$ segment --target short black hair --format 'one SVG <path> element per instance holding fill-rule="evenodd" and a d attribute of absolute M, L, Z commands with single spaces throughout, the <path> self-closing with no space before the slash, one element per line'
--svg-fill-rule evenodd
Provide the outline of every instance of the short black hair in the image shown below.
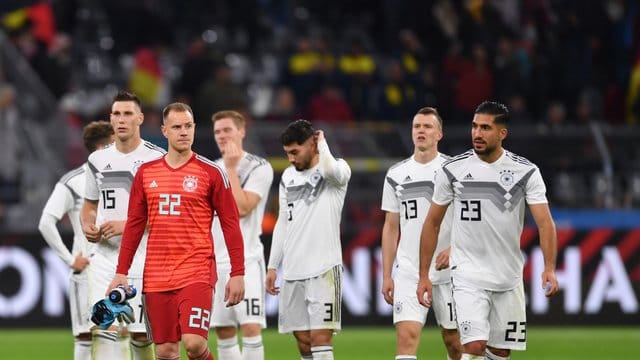
<path fill-rule="evenodd" d="M 484 114 L 491 115 L 495 116 L 494 122 L 505 126 L 509 123 L 509 111 L 506 105 L 498 102 L 492 101 L 484 101 L 475 109 L 475 114 Z"/>
<path fill-rule="evenodd" d="M 300 119 L 290 123 L 285 130 L 281 133 L 281 139 L 282 145 L 286 146 L 295 143 L 299 145 L 302 144 L 315 134 L 315 130 L 312 125 L 308 120 Z"/>
<path fill-rule="evenodd" d="M 112 104 L 116 102 L 122 102 L 131 101 L 137 104 L 137 105 L 141 112 L 142 112 L 142 107 L 140 99 L 134 94 L 130 92 L 124 90 L 120 90 L 114 97 L 112 103 Z"/>

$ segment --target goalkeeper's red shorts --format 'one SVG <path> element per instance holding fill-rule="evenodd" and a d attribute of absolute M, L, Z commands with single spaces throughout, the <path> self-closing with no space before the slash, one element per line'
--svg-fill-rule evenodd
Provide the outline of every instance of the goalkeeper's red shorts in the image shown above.
<path fill-rule="evenodd" d="M 206 283 L 195 283 L 180 289 L 164 292 L 150 292 L 145 294 L 144 298 L 147 314 L 148 334 L 153 342 L 157 344 L 169 342 L 179 342 L 182 334 L 196 334 L 208 339 L 209 329 L 209 323 L 211 319 L 211 310 L 213 289 L 211 285 Z"/>

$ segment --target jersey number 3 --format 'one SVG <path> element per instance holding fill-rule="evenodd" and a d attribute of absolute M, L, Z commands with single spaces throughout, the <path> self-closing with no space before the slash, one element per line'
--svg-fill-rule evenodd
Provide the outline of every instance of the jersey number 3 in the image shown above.
<path fill-rule="evenodd" d="M 158 213 L 162 215 L 180 215 L 180 211 L 178 209 L 180 205 L 181 201 L 181 194 L 159 194 L 160 200 L 158 204 Z"/>

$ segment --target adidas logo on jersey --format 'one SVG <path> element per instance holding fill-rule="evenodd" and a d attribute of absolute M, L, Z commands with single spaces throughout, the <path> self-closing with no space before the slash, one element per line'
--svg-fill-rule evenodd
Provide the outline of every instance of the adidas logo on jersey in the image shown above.
<path fill-rule="evenodd" d="M 469 173 L 462 179 L 465 180 L 472 180 L 474 179 L 473 176 Z"/>
<path fill-rule="evenodd" d="M 111 170 L 112 168 L 110 164 L 107 164 L 104 168 L 103 170 Z"/>
<path fill-rule="evenodd" d="M 404 182 L 408 182 L 413 180 L 412 179 L 408 174 L 404 180 Z"/>
<path fill-rule="evenodd" d="M 157 188 L 158 186 L 158 185 L 154 179 L 149 186 L 149 188 Z"/>

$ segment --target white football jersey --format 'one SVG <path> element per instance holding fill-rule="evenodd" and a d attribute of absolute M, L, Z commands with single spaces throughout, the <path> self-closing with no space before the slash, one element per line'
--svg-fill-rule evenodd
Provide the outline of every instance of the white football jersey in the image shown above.
<path fill-rule="evenodd" d="M 120 220 L 127 220 L 128 205 L 131 185 L 136 172 L 143 163 L 160 158 L 166 153 L 163 149 L 149 142 L 143 140 L 139 146 L 132 152 L 125 154 L 118 151 L 114 143 L 92 153 L 88 159 L 89 172 L 86 178 L 85 198 L 99 202 L 97 212 L 96 223 L 97 227 L 107 221 Z M 105 241 L 101 241 L 94 246 L 95 251 L 113 260 L 115 269 L 121 240 L 121 236 L 115 236 Z M 146 251 L 146 241 L 139 246 L 138 253 Z"/>
<path fill-rule="evenodd" d="M 340 237 L 340 224 L 347 187 L 351 174 L 350 166 L 342 159 L 335 159 L 331 154 L 327 145 L 325 140 L 318 144 L 319 156 L 319 164 L 309 169 L 299 172 L 291 165 L 283 172 L 279 188 L 279 215 L 274 232 L 268 268 L 277 268 L 282 262 L 282 275 L 285 280 L 297 280 L 313 278 L 342 263 L 342 251 Z"/>
<path fill-rule="evenodd" d="M 400 238 L 397 249 L 396 260 L 398 273 L 417 282 L 419 278 L 419 252 L 422 227 L 430 206 L 434 188 L 434 181 L 436 172 L 449 157 L 439 153 L 433 160 L 425 164 L 417 163 L 413 156 L 395 164 L 387 172 L 384 183 L 381 210 L 400 214 Z M 449 269 L 435 271 L 435 256 L 450 245 L 452 211 L 448 209 L 440 229 L 437 247 L 429 272 L 429 276 L 433 284 L 446 283 L 450 281 Z"/>
<path fill-rule="evenodd" d="M 547 203 L 545 186 L 538 167 L 529 161 L 506 150 L 497 161 L 490 163 L 481 160 L 472 149 L 445 163 L 437 175 L 433 198 L 433 202 L 441 205 L 453 203 L 452 246 L 450 261 L 453 277 L 489 290 L 500 291 L 511 289 L 521 282 L 524 260 L 520 248 L 520 238 L 524 223 L 525 203 L 530 204 Z"/>
<path fill-rule="evenodd" d="M 52 236 L 44 236 L 48 243 L 67 264 L 71 265 L 75 259 L 75 256 L 82 252 L 84 256 L 88 256 L 89 243 L 86 239 L 83 233 L 79 217 L 79 213 L 83 203 L 84 198 L 86 179 L 86 175 L 88 170 L 86 163 L 81 166 L 68 172 L 59 179 L 54 188 L 42 212 L 51 215 L 59 221 L 67 214 L 72 227 L 74 236 L 71 251 L 71 253 L 62 242 L 55 241 L 51 241 Z"/>
<path fill-rule="evenodd" d="M 245 155 L 239 162 L 237 171 L 242 188 L 246 191 L 253 192 L 259 196 L 260 200 L 255 209 L 240 219 L 240 226 L 244 242 L 245 262 L 245 269 L 250 262 L 260 261 L 264 259 L 264 254 L 263 245 L 260 238 L 262 231 L 262 222 L 265 208 L 269 192 L 273 179 L 273 169 L 270 163 L 266 159 L 246 152 Z M 220 223 L 218 218 L 214 215 L 212 230 L 215 250 L 215 257 L 218 271 L 231 271 L 231 266 L 230 261 Z M 224 162 L 221 158 L 215 161 L 221 168 L 225 169 Z"/>

